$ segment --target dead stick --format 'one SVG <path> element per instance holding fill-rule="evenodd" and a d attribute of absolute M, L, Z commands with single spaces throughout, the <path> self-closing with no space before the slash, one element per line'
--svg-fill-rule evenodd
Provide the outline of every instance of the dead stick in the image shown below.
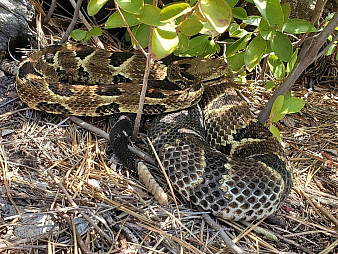
<path fill-rule="evenodd" d="M 3 179 L 6 193 L 9 200 L 14 207 L 17 213 L 18 214 L 20 215 L 21 213 L 18 207 L 14 201 L 10 192 L 9 185 L 8 174 L 8 165 L 6 157 L 2 144 L 1 144 L 2 142 L 0 140 L 0 163 L 1 167 L 3 170 Z M 15 221 L 17 220 L 16 218 Z"/>
<path fill-rule="evenodd" d="M 79 233 L 76 229 L 77 228 L 73 226 L 74 224 L 71 219 L 67 214 L 62 212 L 59 208 L 56 208 L 56 210 L 60 213 L 62 218 L 65 219 L 70 229 L 71 228 L 73 230 L 76 235 L 76 242 L 77 242 L 84 253 L 92 254 L 94 252 L 91 252 L 83 241 L 80 234 Z M 75 241 L 74 242 L 75 244 Z"/>
<path fill-rule="evenodd" d="M 313 252 L 302 246 L 296 242 L 283 236 L 278 234 L 275 232 L 273 233 L 280 239 L 289 244 L 294 246 L 299 249 L 308 254 L 314 254 Z"/>
<path fill-rule="evenodd" d="M 130 36 L 134 41 L 140 50 L 143 54 L 143 55 L 147 56 L 147 54 L 145 50 L 143 48 L 139 43 L 137 39 L 136 39 L 124 17 L 123 14 L 120 9 L 116 2 L 115 1 L 116 7 L 116 9 L 122 20 L 125 25 L 129 35 L 130 35 Z"/>
<path fill-rule="evenodd" d="M 153 60 L 153 58 L 151 50 L 152 46 L 151 44 L 152 38 L 153 28 L 151 25 L 150 29 L 149 40 L 148 48 L 148 52 L 146 60 L 146 65 L 144 74 L 143 81 L 142 89 L 139 101 L 139 106 L 135 120 L 134 130 L 133 131 L 132 136 L 132 140 L 135 140 L 137 136 L 139 130 L 140 122 L 143 111 L 145 96 L 147 89 L 148 81 L 150 70 Z"/>
<path fill-rule="evenodd" d="M 83 217 L 85 219 L 94 227 L 96 231 L 110 243 L 108 244 L 113 244 L 113 242 L 110 236 L 108 235 L 99 227 L 97 225 L 87 214 L 80 210 L 78 206 L 74 201 L 65 188 L 61 183 L 59 179 L 54 175 L 50 169 L 47 169 L 47 171 L 49 175 L 59 187 L 66 197 L 69 203 L 75 208 L 79 209 L 79 212 Z"/>
<path fill-rule="evenodd" d="M 137 113 L 135 120 L 135 123 L 132 135 L 132 140 L 136 140 L 137 135 L 139 130 L 141 117 L 143 112 L 144 102 L 147 89 L 148 81 L 150 70 L 151 65 L 152 61 L 152 55 L 150 51 L 149 52 L 146 59 L 146 64 L 142 87 L 141 93 L 139 101 L 139 105 Z M 152 29 L 150 29 L 151 31 L 152 33 Z"/>
<path fill-rule="evenodd" d="M 52 0 L 49 10 L 46 16 L 42 22 L 43 25 L 46 25 L 49 21 L 55 9 L 57 0 Z"/>
<path fill-rule="evenodd" d="M 314 206 L 327 218 L 333 223 L 334 223 L 337 228 L 338 228 L 338 220 L 330 213 L 323 207 L 317 202 L 313 199 L 311 201 Z"/>
<path fill-rule="evenodd" d="M 108 141 L 109 141 L 109 134 L 102 130 L 94 126 L 93 126 L 79 118 L 74 116 L 69 116 L 69 120 L 73 121 L 75 123 L 85 129 L 102 137 Z M 156 165 L 156 163 L 149 155 L 142 151 L 136 148 L 129 145 L 128 146 L 129 150 L 140 158 L 152 164 L 152 165 Z"/>
<path fill-rule="evenodd" d="M 76 6 L 74 11 L 73 18 L 65 33 L 63 37 L 60 41 L 59 43 L 61 44 L 65 43 L 68 39 L 68 38 L 76 23 L 79 16 L 79 12 L 81 7 L 82 1 L 83 0 L 78 0 L 76 4 Z"/>
<path fill-rule="evenodd" d="M 232 242 L 232 240 L 218 224 L 207 214 L 202 214 L 203 217 L 206 221 L 212 228 L 220 233 L 220 235 L 228 248 L 237 254 L 245 254 L 245 253 L 242 249 Z M 203 210 L 199 208 L 199 210 L 203 211 Z"/>

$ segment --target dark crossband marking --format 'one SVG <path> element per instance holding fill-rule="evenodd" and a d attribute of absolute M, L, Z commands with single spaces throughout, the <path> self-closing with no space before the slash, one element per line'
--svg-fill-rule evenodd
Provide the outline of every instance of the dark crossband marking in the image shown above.
<path fill-rule="evenodd" d="M 147 91 L 146 93 L 146 97 L 153 98 L 166 98 L 166 97 L 162 92 L 153 90 L 154 91 Z"/>
<path fill-rule="evenodd" d="M 65 70 L 60 68 L 61 67 L 57 67 L 56 70 L 58 76 L 61 82 L 62 81 L 67 81 L 68 83 L 68 80 L 69 76 Z"/>
<path fill-rule="evenodd" d="M 90 76 L 88 72 L 84 70 L 83 66 L 79 66 L 78 71 L 78 78 L 79 80 L 77 81 L 81 82 L 85 82 L 85 83 L 89 82 L 90 78 Z"/>
<path fill-rule="evenodd" d="M 54 94 L 62 96 L 69 97 L 73 96 L 74 94 L 67 86 L 55 83 L 51 83 L 50 85 L 49 83 L 49 88 Z"/>
<path fill-rule="evenodd" d="M 120 74 L 116 75 L 114 75 L 113 78 L 113 82 L 114 84 L 123 83 L 132 83 L 132 80 Z"/>
<path fill-rule="evenodd" d="M 145 113 L 154 114 L 160 114 L 166 111 L 167 108 L 166 105 L 156 104 L 144 104 L 144 111 Z"/>
<path fill-rule="evenodd" d="M 51 103 L 45 102 L 41 102 L 36 105 L 37 108 L 43 111 L 50 112 L 54 112 L 58 114 L 66 114 L 66 115 L 70 114 L 69 110 L 67 109 L 62 105 L 58 103 Z"/>
<path fill-rule="evenodd" d="M 124 92 L 117 88 L 109 86 L 99 86 L 95 89 L 94 93 L 101 96 L 119 96 L 126 92 Z"/>
<path fill-rule="evenodd" d="M 106 115 L 108 113 L 118 113 L 120 112 L 119 108 L 119 104 L 115 103 L 109 103 L 111 104 L 99 106 L 95 111 L 97 114 L 102 115 Z"/>
<path fill-rule="evenodd" d="M 34 67 L 31 62 L 25 62 L 19 69 L 18 75 L 20 79 L 25 79 L 27 74 L 31 74 L 35 75 L 39 77 L 43 77 L 44 76 L 37 72 L 36 71 Z"/>
<path fill-rule="evenodd" d="M 136 54 L 132 53 L 133 52 L 119 52 L 117 53 L 112 53 L 109 57 L 109 64 L 115 67 L 120 67 L 122 64 Z"/>
<path fill-rule="evenodd" d="M 236 141 L 240 141 L 245 138 L 262 139 L 266 139 L 272 136 L 272 133 L 265 128 L 261 123 L 257 122 L 251 122 L 249 125 L 244 128 L 237 130 L 235 134 L 233 134 L 233 140 Z"/>
<path fill-rule="evenodd" d="M 80 50 L 75 51 L 75 57 L 77 57 L 81 59 L 82 60 L 86 58 L 88 56 L 92 54 L 95 50 L 92 48 L 86 48 L 84 51 L 81 47 Z"/>
<path fill-rule="evenodd" d="M 45 59 L 47 63 L 54 64 L 54 60 L 55 54 L 50 52 L 47 52 L 45 55 Z"/>
<path fill-rule="evenodd" d="M 55 45 L 48 47 L 45 49 L 44 50 L 44 57 L 47 63 L 53 64 L 55 63 L 54 59 L 55 55 L 62 46 L 60 45 Z"/>

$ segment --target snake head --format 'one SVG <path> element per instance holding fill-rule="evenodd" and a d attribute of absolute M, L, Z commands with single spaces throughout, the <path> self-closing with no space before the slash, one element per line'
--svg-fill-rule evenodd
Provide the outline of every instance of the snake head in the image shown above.
<path fill-rule="evenodd" d="M 168 74 L 168 79 L 179 86 L 183 89 L 192 84 L 200 82 L 212 81 L 216 81 L 221 79 L 225 77 L 229 77 L 230 75 L 229 69 L 227 64 L 221 59 L 197 58 L 188 58 L 173 62 L 168 68 L 167 72 Z"/>

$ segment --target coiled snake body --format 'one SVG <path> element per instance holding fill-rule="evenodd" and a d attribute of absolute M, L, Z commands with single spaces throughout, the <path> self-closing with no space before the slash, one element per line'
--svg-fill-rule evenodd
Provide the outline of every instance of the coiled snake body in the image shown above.
<path fill-rule="evenodd" d="M 237 220 L 254 220 L 272 214 L 286 198 L 292 185 L 291 174 L 282 147 L 269 131 L 252 117 L 246 104 L 232 87 L 227 83 L 220 83 L 215 81 L 227 73 L 227 67 L 223 61 L 197 58 L 179 60 L 168 65 L 164 60 L 153 65 L 149 80 L 149 86 L 145 99 L 144 114 L 158 114 L 153 121 L 149 135 L 173 185 L 184 198 L 222 218 Z M 138 103 L 145 63 L 145 59 L 140 54 L 129 52 L 112 52 L 74 44 L 51 46 L 36 52 L 20 64 L 17 76 L 17 91 L 21 99 L 32 108 L 58 114 L 97 116 L 123 112 L 137 112 Z"/>

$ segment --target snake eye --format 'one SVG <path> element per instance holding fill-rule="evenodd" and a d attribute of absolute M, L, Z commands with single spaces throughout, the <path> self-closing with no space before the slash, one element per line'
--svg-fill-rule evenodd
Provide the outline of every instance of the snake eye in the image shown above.
<path fill-rule="evenodd" d="M 178 65 L 179 67 L 182 71 L 186 71 L 187 69 L 191 68 L 191 64 L 182 63 Z"/>
<path fill-rule="evenodd" d="M 192 74 L 185 72 L 180 72 L 181 75 L 185 78 L 189 80 L 193 80 L 191 81 L 195 80 L 194 74 L 193 76 Z"/>

